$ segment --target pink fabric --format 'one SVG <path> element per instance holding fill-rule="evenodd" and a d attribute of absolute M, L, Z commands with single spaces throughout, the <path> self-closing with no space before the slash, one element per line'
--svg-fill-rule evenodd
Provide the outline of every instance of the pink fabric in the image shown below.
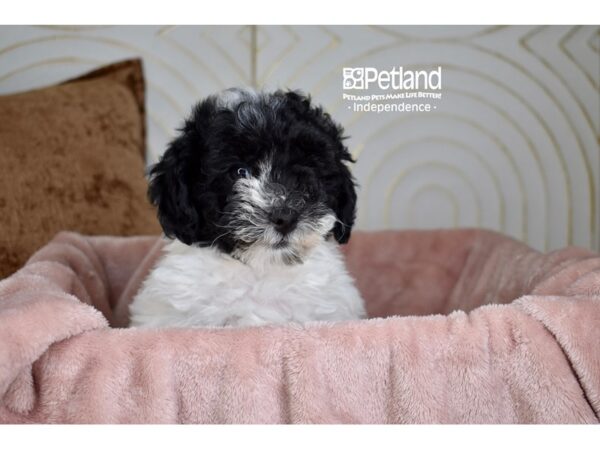
<path fill-rule="evenodd" d="M 526 423 L 598 423 L 600 406 L 600 256 L 577 247 L 542 254 L 500 234 L 479 230 L 356 233 L 344 253 L 366 301 L 371 320 L 335 324 L 321 323 L 241 329 L 183 329 L 141 330 L 115 327 L 127 325 L 127 304 L 161 251 L 161 242 L 156 237 L 116 238 L 62 233 L 30 259 L 25 268 L 0 283 L 0 422 L 80 423 L 84 422 L 319 423 Z"/>

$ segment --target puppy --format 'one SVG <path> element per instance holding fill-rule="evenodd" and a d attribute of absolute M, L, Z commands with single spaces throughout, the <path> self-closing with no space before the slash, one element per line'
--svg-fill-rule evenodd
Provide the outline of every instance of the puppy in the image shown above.
<path fill-rule="evenodd" d="M 158 216 L 168 241 L 163 256 L 147 278 L 130 306 L 131 324 L 137 327 L 255 326 L 272 323 L 351 320 L 365 317 L 363 301 L 345 267 L 338 245 L 348 242 L 355 217 L 355 183 L 347 165 L 352 159 L 343 142 L 343 130 L 319 107 L 313 106 L 309 98 L 294 91 L 266 93 L 242 89 L 231 89 L 209 97 L 197 105 L 176 138 L 150 173 L 149 198 L 158 210 Z"/>

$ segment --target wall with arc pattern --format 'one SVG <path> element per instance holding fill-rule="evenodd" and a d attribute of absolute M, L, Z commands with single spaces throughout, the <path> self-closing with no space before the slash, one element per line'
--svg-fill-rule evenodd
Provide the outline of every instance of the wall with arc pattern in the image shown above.
<path fill-rule="evenodd" d="M 143 57 L 148 82 L 149 162 L 155 161 L 193 103 L 203 96 L 226 87 L 241 85 L 272 88 L 299 88 L 311 93 L 347 129 L 349 146 L 358 161 L 352 169 L 360 185 L 358 227 L 363 229 L 479 226 L 502 231 L 543 250 L 573 244 L 598 249 L 600 213 L 600 26 L 253 26 L 137 26 L 57 27 L 0 26 L 0 95 L 54 83 L 106 63 L 133 56 Z M 342 66 L 370 66 L 386 69 L 393 65 L 415 68 L 443 66 L 443 98 L 432 113 L 352 113 L 342 102 Z"/>

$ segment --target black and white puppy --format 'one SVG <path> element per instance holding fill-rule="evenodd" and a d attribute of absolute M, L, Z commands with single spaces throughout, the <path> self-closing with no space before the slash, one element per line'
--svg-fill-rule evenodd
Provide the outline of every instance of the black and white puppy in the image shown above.
<path fill-rule="evenodd" d="M 342 129 L 319 107 L 313 106 L 309 98 L 294 91 L 267 93 L 244 89 L 229 89 L 200 102 L 160 160 L 151 170 L 149 198 L 158 209 L 159 220 L 169 241 L 162 258 L 148 276 L 130 307 L 132 326 L 155 327 L 253 326 L 271 323 L 345 320 L 362 318 L 365 314 L 363 301 L 345 267 L 338 245 L 348 242 L 355 217 L 356 196 L 354 180 L 346 164 L 353 160 L 343 142 Z"/>

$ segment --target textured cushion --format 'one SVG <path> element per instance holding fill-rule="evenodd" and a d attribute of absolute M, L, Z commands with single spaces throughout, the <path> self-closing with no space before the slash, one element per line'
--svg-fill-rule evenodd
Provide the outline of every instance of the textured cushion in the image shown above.
<path fill-rule="evenodd" d="M 366 302 L 370 320 L 225 328 L 109 329 L 127 324 L 127 306 L 162 252 L 164 241 L 149 237 L 90 237 L 61 232 L 51 243 L 39 250 L 22 270 L 0 283 L 0 423 L 491 423 L 598 423 L 600 418 L 600 295 L 600 255 L 574 247 L 542 254 L 506 236 L 483 230 L 461 230 L 356 232 L 344 250 L 346 263 Z"/>
<path fill-rule="evenodd" d="M 37 90 L 0 97 L 0 278 L 6 277 L 23 265 L 29 256 L 61 230 L 71 230 L 94 235 L 98 234 L 121 235 L 156 234 L 160 231 L 154 212 L 146 199 L 146 181 L 144 177 L 145 126 L 144 105 L 144 81 L 140 60 L 131 60 L 107 66 L 66 83 Z"/>

